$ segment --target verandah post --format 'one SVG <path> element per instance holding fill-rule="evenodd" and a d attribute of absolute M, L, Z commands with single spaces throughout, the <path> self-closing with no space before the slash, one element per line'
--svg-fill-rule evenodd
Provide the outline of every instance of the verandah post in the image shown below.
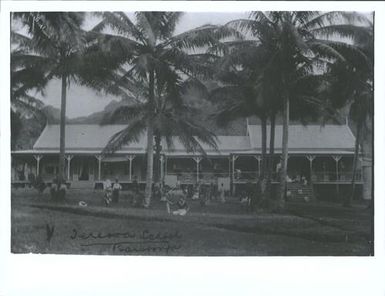
<path fill-rule="evenodd" d="M 70 167 L 71 161 L 73 157 L 73 155 L 66 155 L 67 163 L 67 180 L 71 179 L 70 178 Z"/>
<path fill-rule="evenodd" d="M 39 176 L 40 174 L 40 160 L 41 160 L 43 156 L 41 155 L 34 155 L 34 159 L 35 158 L 37 162 L 36 175 Z"/>
<path fill-rule="evenodd" d="M 310 178 L 309 183 L 312 184 L 313 171 L 313 167 L 312 164 L 315 158 L 315 156 L 313 155 L 307 155 L 306 157 L 309 161 L 309 170 L 310 168 L 309 177 Z"/>
<path fill-rule="evenodd" d="M 100 182 L 101 178 L 101 163 L 103 158 L 102 155 L 96 155 L 95 157 L 97 158 L 98 162 L 98 179 Z"/>
<path fill-rule="evenodd" d="M 339 195 L 340 195 L 339 192 L 339 171 L 338 166 L 339 168 L 339 162 L 342 157 L 343 156 L 337 155 L 333 155 L 335 156 L 332 156 L 335 161 L 336 165 L 336 188 L 337 196 L 338 200 L 340 198 Z"/>
<path fill-rule="evenodd" d="M 196 173 L 197 183 L 199 183 L 199 163 L 201 162 L 202 158 L 203 157 L 195 157 L 193 158 L 196 163 Z"/>
<path fill-rule="evenodd" d="M 129 181 L 132 181 L 132 161 L 134 160 L 135 156 L 136 155 L 128 155 L 128 157 L 127 157 L 129 161 Z"/>

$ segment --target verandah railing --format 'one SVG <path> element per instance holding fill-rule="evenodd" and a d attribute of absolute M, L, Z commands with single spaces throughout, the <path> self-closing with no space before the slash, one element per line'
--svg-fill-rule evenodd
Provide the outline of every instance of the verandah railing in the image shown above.
<path fill-rule="evenodd" d="M 226 178 L 230 177 L 230 176 L 229 172 L 199 172 L 199 175 L 195 172 L 168 172 L 167 175 L 176 176 L 177 176 L 177 180 L 181 183 L 196 183 L 197 179 L 198 178 L 200 182 L 208 183 L 215 182 L 216 182 L 218 178 Z"/>
<path fill-rule="evenodd" d="M 230 177 L 235 182 L 241 182 L 254 181 L 258 179 L 259 173 L 258 171 L 236 171 L 233 176 L 228 172 L 199 172 L 199 175 L 195 172 L 168 172 L 167 175 L 172 175 L 177 176 L 177 180 L 182 183 L 196 183 L 198 177 L 200 182 L 216 182 L 219 177 L 226 178 Z M 325 171 L 323 172 L 313 172 L 312 177 L 312 182 L 321 183 L 333 182 L 348 183 L 352 181 L 353 172 L 339 172 L 337 177 L 336 171 Z M 357 171 L 355 180 L 358 182 L 362 182 L 362 176 L 361 171 Z M 276 172 L 272 175 L 273 181 L 278 181 Z"/>
<path fill-rule="evenodd" d="M 312 177 L 312 182 L 322 183 L 323 182 L 340 182 L 342 183 L 347 182 L 347 183 L 352 181 L 353 173 L 354 172 L 339 172 L 338 174 L 334 171 L 326 171 L 322 172 L 313 172 Z M 361 182 L 362 180 L 362 176 L 361 171 L 357 171 L 356 173 L 355 180 L 357 182 Z"/>

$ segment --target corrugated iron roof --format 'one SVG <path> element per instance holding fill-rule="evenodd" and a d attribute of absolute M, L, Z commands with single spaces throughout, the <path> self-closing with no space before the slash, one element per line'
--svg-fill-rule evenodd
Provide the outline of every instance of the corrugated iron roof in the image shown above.
<path fill-rule="evenodd" d="M 323 126 L 317 125 L 309 125 L 305 126 L 301 125 L 289 125 L 289 141 L 288 143 L 289 151 L 296 150 L 310 151 L 322 149 L 326 151 L 331 150 L 335 151 L 338 150 L 344 150 L 353 151 L 354 147 L 355 139 L 349 127 L 345 125 L 327 125 Z M 260 150 L 262 141 L 261 128 L 259 125 L 248 125 L 248 131 L 252 148 Z M 275 127 L 275 149 L 282 149 L 282 124 Z M 267 126 L 267 144 L 269 147 L 270 139 L 270 126 Z"/>
<path fill-rule="evenodd" d="M 86 124 L 68 124 L 66 127 L 65 139 L 66 147 L 66 151 L 77 150 L 95 150 L 100 151 L 105 147 L 112 136 L 126 127 L 126 125 L 108 125 Z M 33 147 L 34 150 L 59 150 L 59 143 L 60 125 L 47 125 Z M 126 151 L 145 152 L 146 142 L 145 132 L 138 142 L 133 142 L 123 147 L 122 150 Z"/>
<path fill-rule="evenodd" d="M 354 151 L 354 143 L 355 139 L 348 126 L 342 125 L 324 125 L 326 126 L 312 125 L 305 126 L 299 125 L 291 125 L 289 128 L 289 151 L 293 153 L 309 152 L 326 153 L 348 153 Z M 125 125 L 102 125 L 70 124 L 66 126 L 66 152 L 69 153 L 81 152 L 86 153 L 99 153 L 105 147 L 112 136 L 126 127 Z M 259 125 L 248 125 L 248 136 L 217 136 L 218 152 L 204 143 L 202 146 L 209 155 L 227 155 L 233 153 L 247 153 L 260 152 L 261 148 L 261 130 Z M 38 139 L 35 144 L 33 150 L 38 153 L 51 152 L 59 151 L 59 125 L 47 125 Z M 116 153 L 145 153 L 147 143 L 145 131 L 138 142 L 134 142 L 124 146 L 124 147 Z M 168 149 L 167 144 L 162 140 L 163 152 L 170 155 L 178 155 L 189 154 L 179 140 L 175 136 L 174 143 L 174 149 Z M 276 125 L 275 148 L 278 152 L 282 147 L 282 125 Z M 267 145 L 269 145 L 270 126 L 267 127 L 268 134 Z"/>

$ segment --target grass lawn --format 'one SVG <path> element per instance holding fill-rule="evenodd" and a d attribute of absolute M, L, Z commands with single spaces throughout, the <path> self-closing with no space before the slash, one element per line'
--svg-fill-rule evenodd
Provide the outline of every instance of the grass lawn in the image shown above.
<path fill-rule="evenodd" d="M 153 201 L 150 209 L 132 208 L 128 192 L 122 192 L 119 203 L 107 208 L 102 203 L 103 192 L 90 190 L 68 190 L 67 199 L 63 204 L 50 201 L 48 191 L 40 195 L 32 189 L 18 189 L 12 191 L 11 232 L 11 251 L 16 253 L 93 254 L 118 255 L 227 255 L 294 255 L 298 256 L 319 255 L 355 256 L 370 255 L 371 212 L 362 205 L 355 205 L 350 208 L 343 208 L 338 204 L 316 202 L 310 203 L 288 203 L 286 214 L 252 213 L 235 199 L 230 199 L 224 204 L 213 202 L 202 208 L 197 201 L 189 201 L 190 211 L 185 217 L 169 215 L 166 211 L 164 202 Z M 87 207 L 79 206 L 79 201 L 86 201 Z"/>

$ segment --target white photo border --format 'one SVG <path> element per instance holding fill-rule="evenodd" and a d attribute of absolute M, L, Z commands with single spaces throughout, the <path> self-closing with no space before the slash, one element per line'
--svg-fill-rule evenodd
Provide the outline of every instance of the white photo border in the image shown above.
<path fill-rule="evenodd" d="M 385 267 L 385 211 L 384 186 L 385 117 L 381 114 L 385 108 L 385 46 L 384 42 L 385 14 L 385 2 L 312 2 L 306 1 L 292 2 L 196 1 L 57 1 L 2 1 L 1 6 L 1 40 L 0 69 L 1 73 L 0 144 L 1 189 L 0 205 L 0 295 L 115 295 L 120 294 L 147 295 L 196 295 L 200 294 L 247 295 L 385 295 L 383 276 Z M 319 10 L 323 11 L 336 10 L 370 12 L 375 11 L 375 163 L 374 167 L 375 193 L 375 257 L 179 257 L 58 255 L 18 255 L 10 253 L 10 101 L 10 77 L 9 72 L 10 52 L 9 39 L 11 11 L 43 11 L 131 11 L 148 10 L 203 12 L 235 12 L 257 10 Z"/>

